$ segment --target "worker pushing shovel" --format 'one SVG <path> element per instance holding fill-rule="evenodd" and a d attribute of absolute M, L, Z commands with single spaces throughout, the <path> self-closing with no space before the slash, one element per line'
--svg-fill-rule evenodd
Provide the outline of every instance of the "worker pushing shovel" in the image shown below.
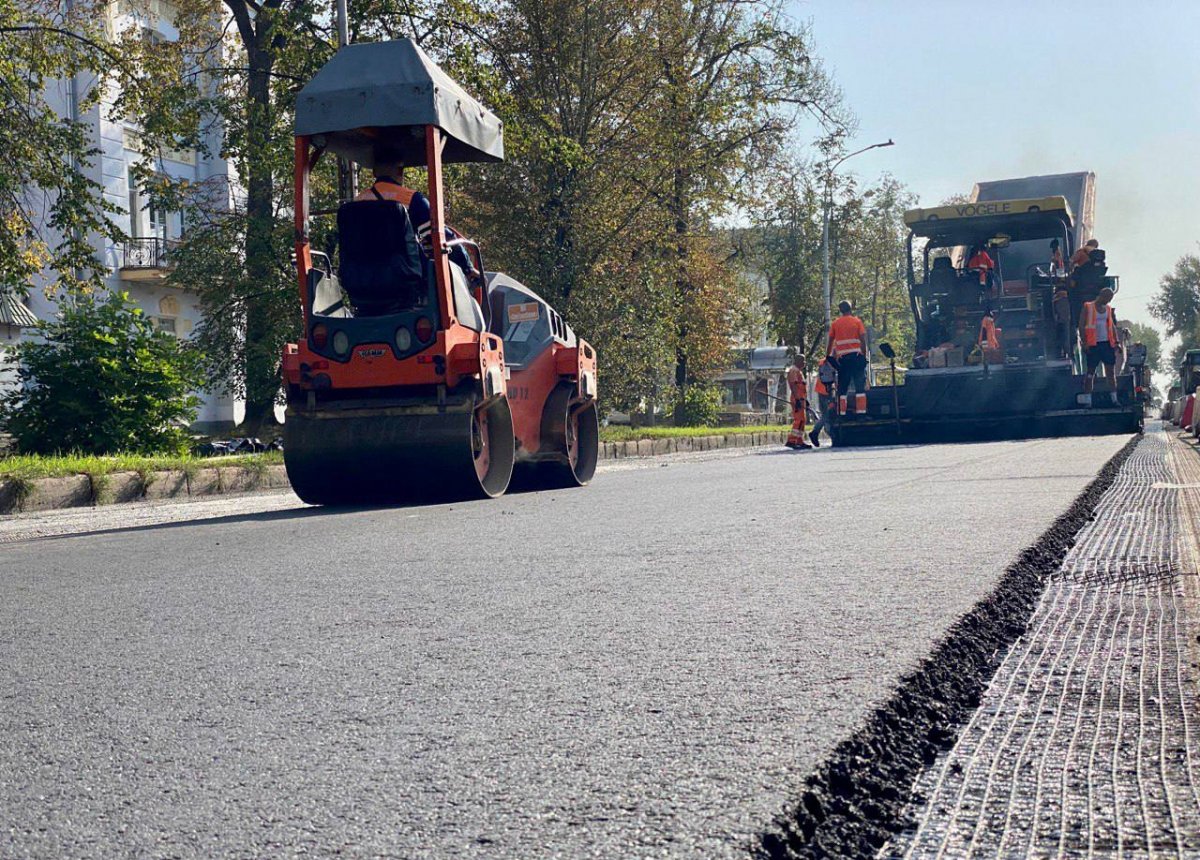
<path fill-rule="evenodd" d="M 810 449 L 812 447 L 805 439 L 808 409 L 808 396 L 806 374 L 806 362 L 803 354 L 797 353 L 792 367 L 788 370 L 787 379 L 793 414 L 793 424 L 786 441 L 786 447 L 796 450 Z"/>

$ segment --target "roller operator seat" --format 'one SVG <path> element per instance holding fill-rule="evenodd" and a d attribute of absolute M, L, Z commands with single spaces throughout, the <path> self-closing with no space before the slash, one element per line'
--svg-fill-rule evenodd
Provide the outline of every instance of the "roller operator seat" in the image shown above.
<path fill-rule="evenodd" d="M 957 274 L 949 257 L 942 256 L 934 258 L 929 277 L 929 287 L 931 295 L 947 295 L 951 293 L 957 281 Z"/>
<path fill-rule="evenodd" d="M 413 308 L 426 292 L 427 278 L 416 236 L 407 211 L 399 202 L 385 199 L 348 202 L 340 205 L 337 216 L 340 251 L 339 275 L 341 283 L 357 316 L 377 316 Z"/>

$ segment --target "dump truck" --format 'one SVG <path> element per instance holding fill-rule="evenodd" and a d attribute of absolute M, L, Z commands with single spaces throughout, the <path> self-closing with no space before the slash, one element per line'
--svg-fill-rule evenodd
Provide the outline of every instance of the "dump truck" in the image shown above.
<path fill-rule="evenodd" d="M 284 460 L 292 487 L 304 501 L 316 504 L 397 504 L 499 496 L 516 479 L 525 489 L 579 487 L 592 479 L 598 457 L 597 354 L 539 294 L 509 275 L 486 270 L 479 245 L 448 230 L 444 213 L 443 165 L 504 159 L 501 122 L 432 62 L 412 40 L 404 39 L 343 46 L 298 93 L 295 115 L 294 220 L 302 338 L 284 348 L 283 371 L 287 401 L 284 428 Z M 320 159 L 338 157 L 369 169 L 384 150 L 402 155 L 404 167 L 425 169 L 429 215 L 428 243 L 419 241 L 407 206 L 392 199 L 343 200 L 332 212 L 310 212 L 311 172 Z M 324 265 L 311 246 L 310 218 L 337 215 L 337 261 Z"/>
<path fill-rule="evenodd" d="M 835 446 L 942 441 L 961 441 L 1138 432 L 1142 425 L 1145 394 L 1132 351 L 1128 369 L 1118 376 L 1115 403 L 1101 377 L 1097 379 L 1095 396 L 1086 393 L 1084 357 L 1075 335 L 1079 309 L 1105 286 L 1119 291 L 1119 282 L 1096 260 L 1070 278 L 1051 269 L 1051 240 L 1056 240 L 1068 261 L 1083 236 L 1068 201 L 1062 194 L 998 200 L 981 184 L 970 202 L 907 212 L 909 262 L 906 281 L 916 334 L 916 350 L 901 382 L 874 386 L 867 393 L 867 411 L 833 416 L 831 434 Z M 1055 324 L 1054 296 L 1068 293 L 1074 315 L 1069 325 Z M 986 249 L 997 265 L 990 271 L 968 270 L 971 249 Z M 992 313 L 1000 348 L 980 346 L 982 322 Z M 1091 179 L 1077 183 L 1088 206 Z M 881 343 L 881 351 L 894 357 L 894 349 Z M 1119 294 L 1113 304 L 1120 315 Z"/>

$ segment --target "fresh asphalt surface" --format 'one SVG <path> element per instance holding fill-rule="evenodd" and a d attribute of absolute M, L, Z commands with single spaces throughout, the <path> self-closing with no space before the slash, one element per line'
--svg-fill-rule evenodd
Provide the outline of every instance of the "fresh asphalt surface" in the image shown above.
<path fill-rule="evenodd" d="M 338 512 L 303 508 L 288 494 L 196 503 L 196 515 L 225 517 L 121 529 L 131 521 L 154 522 L 148 508 L 93 511 L 94 534 L 26 540 L 21 535 L 53 533 L 54 517 L 24 518 L 0 548 L 0 857 L 186 857 L 347 856 L 533 858 L 740 857 L 819 762 L 1031 544 L 1129 437 L 804 453 L 768 450 L 612 464 L 586 489 L 439 507 Z"/>

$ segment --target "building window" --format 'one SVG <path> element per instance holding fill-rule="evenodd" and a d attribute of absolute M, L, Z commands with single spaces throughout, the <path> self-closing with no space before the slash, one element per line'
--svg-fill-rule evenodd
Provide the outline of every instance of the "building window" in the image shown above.
<path fill-rule="evenodd" d="M 168 240 L 178 240 L 182 235 L 182 213 L 165 209 L 152 203 L 137 183 L 131 166 L 127 173 L 129 205 L 129 234 L 131 238 L 154 238 Z"/>
<path fill-rule="evenodd" d="M 153 318 L 155 327 L 159 330 L 176 336 L 178 335 L 176 323 L 176 318 L 157 316 Z"/>

